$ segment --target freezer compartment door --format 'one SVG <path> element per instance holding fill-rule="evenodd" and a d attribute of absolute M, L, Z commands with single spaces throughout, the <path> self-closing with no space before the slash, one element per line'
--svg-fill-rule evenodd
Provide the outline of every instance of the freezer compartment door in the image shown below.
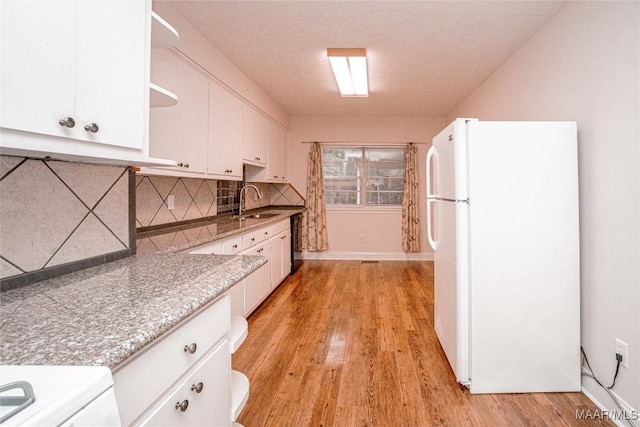
<path fill-rule="evenodd" d="M 467 204 L 454 202 L 436 200 L 433 204 L 435 213 L 435 240 L 437 249 L 434 255 L 435 273 L 434 280 L 435 284 L 434 293 L 434 322 L 436 334 L 458 381 L 465 384 L 469 382 L 469 354 L 468 295 L 468 240 L 467 236 L 468 210 Z"/>
<path fill-rule="evenodd" d="M 453 200 L 465 200 L 469 197 L 468 190 L 467 167 L 467 124 L 478 120 L 476 119 L 457 119 L 443 130 L 434 138 L 432 143 L 431 174 L 433 184 L 432 188 L 427 190 L 430 198 Z"/>

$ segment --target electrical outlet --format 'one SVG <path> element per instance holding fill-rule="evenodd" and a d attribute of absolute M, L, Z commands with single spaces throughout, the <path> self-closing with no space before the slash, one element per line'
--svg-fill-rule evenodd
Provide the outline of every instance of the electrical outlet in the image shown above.
<path fill-rule="evenodd" d="M 175 199 L 174 195 L 168 195 L 167 200 L 168 211 L 169 210 L 174 210 L 175 208 Z"/>
<path fill-rule="evenodd" d="M 365 234 L 360 234 L 360 242 L 364 243 L 366 239 L 365 236 L 366 238 Z"/>
<path fill-rule="evenodd" d="M 626 368 L 628 368 L 628 347 L 626 343 L 617 338 L 615 338 L 615 354 L 619 354 L 622 355 L 622 360 L 621 365 Z"/>

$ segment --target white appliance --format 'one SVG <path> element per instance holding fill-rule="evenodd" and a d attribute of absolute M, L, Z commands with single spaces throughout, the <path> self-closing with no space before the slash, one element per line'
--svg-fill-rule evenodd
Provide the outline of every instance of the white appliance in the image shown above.
<path fill-rule="evenodd" d="M 435 331 L 458 381 L 473 393 L 580 391 L 580 324 L 577 135 L 576 122 L 487 122 L 474 119 L 457 119 L 436 136 L 427 155 L 427 205 L 428 239 L 434 251 L 435 277 Z"/>
<path fill-rule="evenodd" d="M 1 427 L 16 426 L 106 426 L 121 426 L 120 418 L 112 386 L 113 382 L 111 372 L 107 367 L 87 366 L 6 366 L 0 366 L 0 382 L 3 390 L 0 394 L 0 417 L 7 419 L 0 423 Z M 30 403 L 28 399 L 29 394 L 33 396 Z M 16 411 L 23 403 L 24 407 L 20 410 Z"/>

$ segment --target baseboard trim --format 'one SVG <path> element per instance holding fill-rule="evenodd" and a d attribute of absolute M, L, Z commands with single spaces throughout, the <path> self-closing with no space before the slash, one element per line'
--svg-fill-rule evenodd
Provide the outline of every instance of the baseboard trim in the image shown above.
<path fill-rule="evenodd" d="M 304 252 L 303 258 L 309 260 L 376 260 L 399 261 L 433 261 L 433 254 L 429 253 L 415 253 L 393 252 L 341 252 L 326 251 L 322 252 Z"/>
<path fill-rule="evenodd" d="M 629 421 L 634 426 L 640 427 L 640 416 L 638 411 L 634 409 L 618 395 L 614 391 L 612 393 L 618 401 L 624 412 L 635 418 L 630 420 L 621 420 L 617 419 L 613 416 L 606 418 L 620 427 L 629 427 Z M 581 390 L 583 394 L 589 398 L 602 412 L 613 413 L 617 412 L 620 413 L 620 411 L 613 401 L 612 402 L 614 409 L 608 408 L 583 386 L 582 386 Z"/>

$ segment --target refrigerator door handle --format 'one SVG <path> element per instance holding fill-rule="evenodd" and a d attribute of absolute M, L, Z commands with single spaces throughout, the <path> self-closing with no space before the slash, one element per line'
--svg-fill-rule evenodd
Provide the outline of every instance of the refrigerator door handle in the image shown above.
<path fill-rule="evenodd" d="M 436 201 L 434 199 L 435 195 L 431 191 L 431 178 L 432 168 L 431 168 L 434 151 L 434 146 L 432 145 L 429 149 L 427 154 L 426 161 L 426 184 L 427 204 L 426 208 L 427 212 L 427 235 L 429 244 L 435 252 L 436 247 L 436 243 L 432 231 L 432 225 L 431 204 Z"/>
<path fill-rule="evenodd" d="M 433 160 L 432 160 L 435 150 L 433 144 L 429 149 L 426 158 L 426 193 L 427 199 L 431 199 L 435 197 L 435 194 L 431 192 L 431 187 L 432 183 L 431 180 L 432 168 L 432 164 Z"/>
<path fill-rule="evenodd" d="M 427 235 L 429 244 L 434 251 L 436 250 L 436 244 L 432 231 L 432 221 L 431 208 L 431 204 L 435 202 L 435 200 L 433 199 L 427 199 L 427 207 L 426 205 L 427 213 Z"/>

